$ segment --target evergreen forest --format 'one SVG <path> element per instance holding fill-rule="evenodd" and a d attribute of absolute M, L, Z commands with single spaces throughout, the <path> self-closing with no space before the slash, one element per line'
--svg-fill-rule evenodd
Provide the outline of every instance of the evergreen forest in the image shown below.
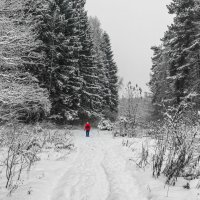
<path fill-rule="evenodd" d="M 192 105 L 194 110 L 198 110 L 200 106 L 200 95 L 199 97 L 200 89 L 200 2 L 196 0 L 186 0 L 182 1 L 178 0 L 174 0 L 167 6 L 169 14 L 174 16 L 173 23 L 168 28 L 163 37 L 159 46 L 153 46 L 152 48 L 153 52 L 151 74 L 151 79 L 149 84 L 152 94 L 152 100 L 154 107 L 154 115 L 159 119 L 167 107 L 178 107 L 181 105 Z"/>
<path fill-rule="evenodd" d="M 85 9 L 85 0 L 11 0 L 1 0 L 0 3 L 0 95 L 0 123 L 3 123 L 15 120 L 19 122 L 31 123 L 45 120 L 61 124 L 65 124 L 72 121 L 83 122 L 105 117 L 115 121 L 118 105 L 118 83 L 117 66 L 115 62 L 111 44 L 110 37 L 101 27 L 100 22 L 97 17 L 89 17 Z"/>

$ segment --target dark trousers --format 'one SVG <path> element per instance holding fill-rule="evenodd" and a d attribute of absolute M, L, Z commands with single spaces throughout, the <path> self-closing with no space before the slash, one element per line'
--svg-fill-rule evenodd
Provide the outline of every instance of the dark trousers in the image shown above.
<path fill-rule="evenodd" d="M 86 137 L 89 137 L 89 132 L 91 131 L 87 130 L 86 131 Z"/>

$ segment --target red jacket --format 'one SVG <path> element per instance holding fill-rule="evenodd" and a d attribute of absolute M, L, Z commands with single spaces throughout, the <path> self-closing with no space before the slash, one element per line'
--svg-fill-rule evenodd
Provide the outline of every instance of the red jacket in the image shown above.
<path fill-rule="evenodd" d="M 86 123 L 85 128 L 86 131 L 90 131 L 91 127 L 92 126 L 88 123 Z"/>

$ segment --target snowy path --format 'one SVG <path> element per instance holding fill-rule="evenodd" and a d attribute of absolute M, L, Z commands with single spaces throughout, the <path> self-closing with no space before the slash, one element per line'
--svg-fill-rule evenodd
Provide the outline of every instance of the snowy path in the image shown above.
<path fill-rule="evenodd" d="M 73 151 L 56 151 L 53 149 L 45 149 L 40 155 L 41 160 L 33 165 L 31 171 L 23 174 L 22 183 L 16 191 L 11 196 L 7 195 L 7 191 L 1 183 L 3 183 L 0 175 L 0 200 L 200 200 L 199 188 L 196 186 L 200 184 L 200 178 L 189 182 L 191 190 L 182 188 L 188 181 L 182 178 L 178 179 L 176 186 L 169 188 L 165 186 L 165 178 L 161 177 L 157 179 L 152 178 L 152 170 L 150 165 L 144 170 L 137 168 L 133 160 L 137 160 L 140 155 L 143 144 L 149 147 L 150 150 L 154 143 L 151 139 L 145 138 L 135 138 L 129 139 L 130 147 L 122 146 L 123 138 L 117 138 L 113 139 L 110 133 L 106 132 L 100 132 L 93 130 L 90 138 L 86 138 L 82 130 L 73 131 L 74 137 L 74 142 L 77 149 Z"/>
<path fill-rule="evenodd" d="M 85 138 L 81 131 L 75 131 L 75 144 L 78 148 L 78 151 L 74 160 L 67 169 L 66 172 L 58 182 L 56 186 L 52 192 L 51 200 L 144 200 L 147 198 L 144 198 L 136 182 L 131 175 L 131 173 L 126 166 L 127 162 L 125 158 L 120 154 L 121 146 L 116 140 L 113 140 L 111 134 L 101 132 L 93 131 L 91 138 Z"/>

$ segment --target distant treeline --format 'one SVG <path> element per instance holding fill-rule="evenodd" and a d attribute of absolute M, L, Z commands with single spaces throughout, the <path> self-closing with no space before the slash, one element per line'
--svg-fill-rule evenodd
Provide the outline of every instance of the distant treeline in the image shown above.
<path fill-rule="evenodd" d="M 65 123 L 72 120 L 83 120 L 94 119 L 102 116 L 110 118 L 114 120 L 117 112 L 118 102 L 118 84 L 117 67 L 114 60 L 109 35 L 101 29 L 100 23 L 98 19 L 92 17 L 88 18 L 85 8 L 85 0 L 0 0 L 0 121 L 20 120 L 26 122 L 32 122 L 48 118 L 59 123 Z"/>

